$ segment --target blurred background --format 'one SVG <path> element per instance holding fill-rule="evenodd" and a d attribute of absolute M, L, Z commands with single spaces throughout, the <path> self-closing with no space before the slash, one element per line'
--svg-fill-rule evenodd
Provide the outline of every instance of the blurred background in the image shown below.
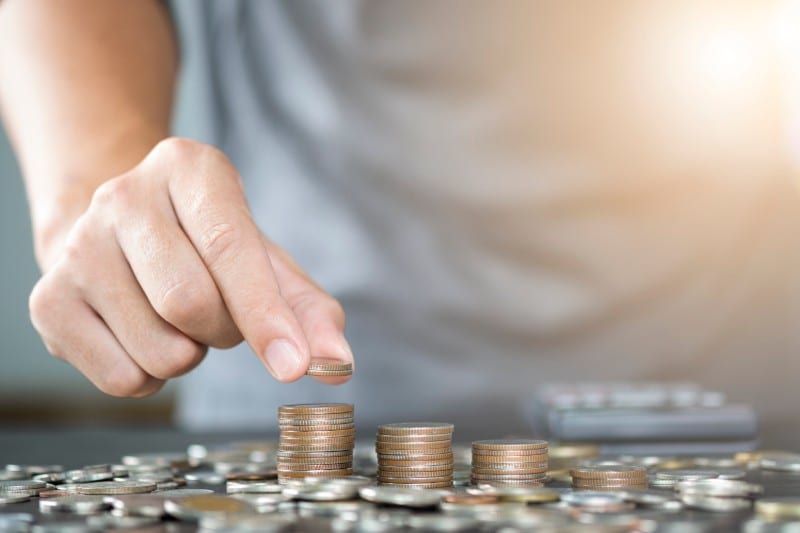
<path fill-rule="evenodd" d="M 69 365 L 48 355 L 30 323 L 27 310 L 28 296 L 38 277 L 38 268 L 34 260 L 24 187 L 7 139 L 0 129 L 0 295 L 0 413 L 0 425 L 37 425 L 54 422 L 67 424 L 146 423 L 167 423 L 172 419 L 175 384 L 169 384 L 158 394 L 148 399 L 133 401 L 111 398 L 99 392 L 78 372 Z M 779 105 L 785 109 L 787 146 L 800 146 L 800 86 L 797 59 L 800 49 L 799 2 L 776 2 L 777 8 L 756 42 L 744 37 L 751 28 L 738 32 L 735 24 L 716 28 L 699 22 L 693 27 L 686 28 L 682 42 L 689 60 L 682 71 L 664 61 L 651 70 L 650 85 L 643 87 L 643 91 L 656 87 L 674 97 L 672 90 L 681 85 L 680 76 L 705 80 L 706 86 L 694 87 L 698 93 L 676 95 L 678 102 L 692 119 L 703 120 L 709 108 L 698 105 L 705 100 L 696 95 L 709 96 L 722 86 L 735 107 L 736 99 L 747 93 L 753 72 L 763 68 L 761 48 L 769 48 L 783 78 Z M 188 113 L 189 109 L 196 109 L 195 57 L 185 55 L 175 123 L 175 133 L 192 135 L 196 121 L 203 120 L 202 113 Z M 644 104 L 656 119 L 670 116 L 675 110 L 649 101 Z M 735 398 L 748 398 L 748 391 L 726 391 Z M 643 52 L 642 57 L 658 62 L 657 48 L 653 55 Z M 661 53 L 674 54 L 675 48 L 665 48 Z M 751 20 L 745 12 L 743 21 Z M 709 137 L 723 133 L 715 131 Z"/>

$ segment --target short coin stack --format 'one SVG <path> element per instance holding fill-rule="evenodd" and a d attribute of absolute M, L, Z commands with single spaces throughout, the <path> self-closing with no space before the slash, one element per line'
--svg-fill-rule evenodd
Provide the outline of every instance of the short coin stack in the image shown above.
<path fill-rule="evenodd" d="M 636 466 L 614 465 L 600 465 L 574 468 L 569 472 L 572 478 L 572 485 L 574 489 L 595 490 L 615 490 L 648 489 L 648 477 L 646 468 Z"/>
<path fill-rule="evenodd" d="M 376 441 L 376 449 L 378 461 L 377 482 L 382 485 L 422 488 L 444 488 L 451 487 L 453 483 L 453 465 L 452 436 L 454 428 L 452 423 L 420 422 L 418 423 L 398 423 L 379 426 Z"/>
<path fill-rule="evenodd" d="M 298 404 L 279 406 L 279 417 L 280 438 L 277 456 L 278 481 L 284 483 L 309 476 L 320 477 L 333 477 L 351 475 L 352 469 L 355 428 L 353 418 L 353 405 L 340 403 L 324 403 L 322 404 Z"/>
<path fill-rule="evenodd" d="M 542 440 L 526 439 L 496 439 L 476 441 L 472 443 L 472 459 L 471 480 L 474 485 L 515 486 L 541 486 L 545 480 L 548 467 L 548 443 Z"/>

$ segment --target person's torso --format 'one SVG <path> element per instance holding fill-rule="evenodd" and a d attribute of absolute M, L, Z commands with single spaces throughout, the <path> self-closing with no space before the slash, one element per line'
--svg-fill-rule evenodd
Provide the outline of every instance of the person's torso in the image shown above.
<path fill-rule="evenodd" d="M 357 370 L 351 384 L 335 389 L 304 380 L 292 385 L 276 385 L 245 345 L 231 353 L 214 353 L 184 381 L 182 418 L 192 426 L 266 424 L 274 420 L 278 403 L 351 399 L 364 420 L 447 418 L 514 428 L 523 415 L 519 402 L 539 383 L 553 380 L 698 378 L 730 390 L 745 380 L 754 350 L 793 365 L 784 355 L 798 342 L 791 323 L 797 316 L 798 206 L 790 184 L 778 114 L 774 65 L 757 60 L 745 65 L 747 81 L 719 78 L 700 51 L 714 25 L 738 28 L 737 9 L 714 11 L 695 2 L 544 2 L 504 1 L 192 2 L 179 7 L 187 28 L 187 57 L 203 66 L 196 76 L 205 88 L 193 97 L 207 121 L 198 136 L 220 146 L 240 168 L 258 224 L 346 307 Z M 769 403 L 771 393 L 752 390 L 735 396 Z"/>

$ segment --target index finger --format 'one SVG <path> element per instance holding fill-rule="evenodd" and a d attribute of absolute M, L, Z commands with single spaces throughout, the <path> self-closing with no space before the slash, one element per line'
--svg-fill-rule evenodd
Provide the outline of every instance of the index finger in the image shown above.
<path fill-rule="evenodd" d="M 169 192 L 177 218 L 217 285 L 233 320 L 250 346 L 280 381 L 294 381 L 305 374 L 310 358 L 308 344 L 302 329 L 292 310 L 283 297 L 268 254 L 261 241 L 261 234 L 252 219 L 237 171 L 225 156 L 216 149 L 190 141 L 173 140 L 166 158 Z"/>

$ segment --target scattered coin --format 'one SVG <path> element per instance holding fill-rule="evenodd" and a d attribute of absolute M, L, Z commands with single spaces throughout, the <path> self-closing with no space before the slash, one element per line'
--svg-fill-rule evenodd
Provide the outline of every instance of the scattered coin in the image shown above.
<path fill-rule="evenodd" d="M 362 499 L 372 502 L 389 505 L 394 505 L 406 507 L 421 508 L 432 507 L 438 505 L 441 500 L 442 493 L 437 491 L 422 490 L 411 488 L 379 486 L 370 486 L 359 489 L 358 493 Z"/>
<path fill-rule="evenodd" d="M 39 502 L 39 508 L 42 513 L 68 513 L 80 515 L 85 515 L 97 513 L 111 508 L 111 504 L 100 496 L 74 495 L 69 495 L 64 497 L 41 500 Z"/>
<path fill-rule="evenodd" d="M 800 519 L 800 497 L 772 497 L 770 498 L 762 498 L 755 502 L 755 512 L 761 517 L 772 520 L 796 520 Z"/>
<path fill-rule="evenodd" d="M 223 514 L 227 515 L 239 513 L 250 513 L 255 512 L 254 508 L 246 502 L 229 497 L 217 495 L 199 495 L 165 500 L 165 509 L 167 513 L 179 519 L 193 521 L 197 521 L 206 516 L 211 516 Z"/>

